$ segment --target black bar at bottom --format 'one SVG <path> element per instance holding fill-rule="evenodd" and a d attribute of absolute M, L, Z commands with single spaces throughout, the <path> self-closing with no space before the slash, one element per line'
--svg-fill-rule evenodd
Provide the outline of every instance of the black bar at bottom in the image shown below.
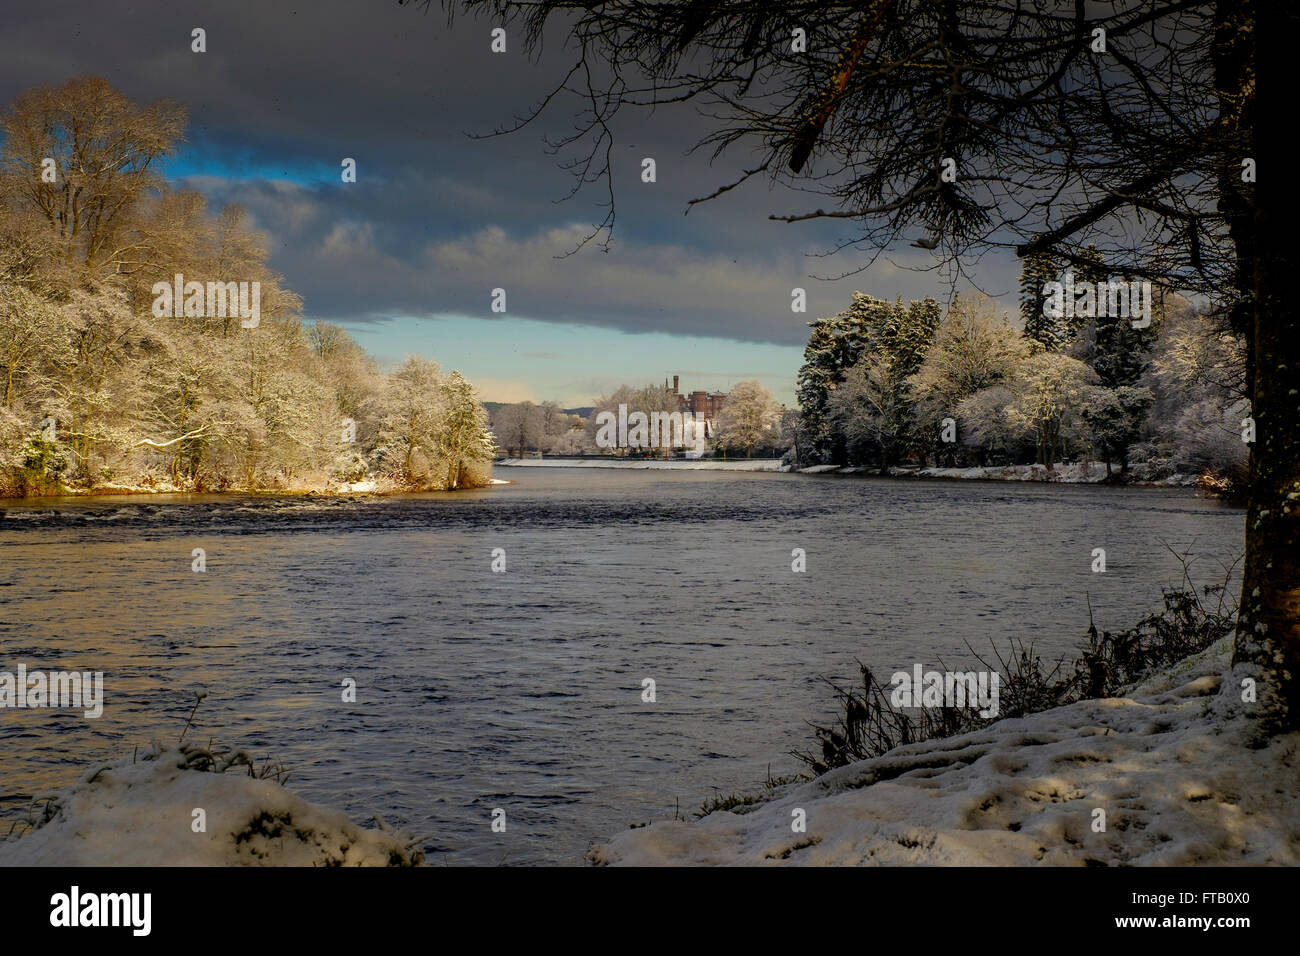
<path fill-rule="evenodd" d="M 129 946 L 148 940 L 234 942 L 297 947 L 310 942 L 388 947 L 415 936 L 449 943 L 464 932 L 487 943 L 512 934 L 599 950 L 653 939 L 661 952 L 690 940 L 693 951 L 705 937 L 732 942 L 787 934 L 828 943 L 917 934 L 933 942 L 952 933 L 971 940 L 1040 931 L 1073 946 L 1095 941 L 1204 939 L 1230 945 L 1286 930 L 1295 917 L 1281 909 L 1295 894 L 1295 872 L 1282 868 L 1121 869 L 992 869 L 946 868 L 785 870 L 455 869 L 432 867 L 412 870 L 198 869 L 0 869 L 0 888 L 7 910 L 6 944 L 43 937 L 118 940 Z M 149 894 L 146 937 L 144 898 L 102 894 Z M 119 926 L 71 926 L 71 922 L 112 922 Z M 600 935 L 602 926 L 628 933 L 626 937 Z"/>

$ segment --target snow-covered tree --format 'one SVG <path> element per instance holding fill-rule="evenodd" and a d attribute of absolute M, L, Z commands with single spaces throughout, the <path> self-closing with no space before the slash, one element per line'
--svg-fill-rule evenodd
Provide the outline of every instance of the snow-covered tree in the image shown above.
<path fill-rule="evenodd" d="M 1128 449 L 1137 441 L 1145 418 L 1155 399 L 1150 389 L 1130 386 L 1109 387 L 1103 386 L 1090 386 L 1085 391 L 1081 414 L 1098 449 L 1105 455 L 1108 476 L 1112 473 L 1112 461 L 1119 460 L 1122 474 L 1128 471 Z"/>
<path fill-rule="evenodd" d="M 443 415 L 437 431 L 437 453 L 445 471 L 444 489 L 453 490 L 474 483 L 482 484 L 487 475 L 487 467 L 495 455 L 495 444 L 487 426 L 487 413 L 478 400 L 474 388 L 458 371 L 454 370 L 450 375 L 440 381 Z"/>
<path fill-rule="evenodd" d="M 570 456 L 579 455 L 589 451 L 585 429 L 579 416 L 572 416 L 578 420 L 578 426 L 569 429 L 562 434 L 549 437 L 546 453 L 554 455 Z"/>
<path fill-rule="evenodd" d="M 491 429 L 497 444 L 508 453 L 521 457 L 529 450 L 538 450 L 542 445 L 545 434 L 544 410 L 532 401 L 526 401 L 503 405 L 497 408 L 491 419 Z"/>
<path fill-rule="evenodd" d="M 1062 318 L 1051 315 L 1045 308 L 1047 297 L 1043 291 L 1045 284 L 1059 279 L 1060 269 L 1049 255 L 1038 253 L 1023 258 L 1020 282 L 1021 314 L 1023 334 L 1028 339 L 1037 343 L 1046 351 L 1061 351 L 1068 343 L 1071 335 Z"/>
<path fill-rule="evenodd" d="M 920 446 L 924 450 L 939 449 L 943 418 L 955 418 L 961 430 L 959 407 L 966 398 L 982 390 L 1012 378 L 1030 352 L 1029 342 L 1002 317 L 992 310 L 986 300 L 973 297 L 959 297 L 946 314 L 918 371 L 910 379 Z"/>
<path fill-rule="evenodd" d="M 1083 363 L 1060 353 L 1040 352 L 1026 360 L 1010 384 L 1012 400 L 1006 411 L 1012 426 L 1036 435 L 1038 463 L 1052 469 L 1066 439 L 1077 436 L 1081 406 L 1088 386 L 1096 380 L 1095 373 Z"/>
<path fill-rule="evenodd" d="M 439 368 L 437 363 L 412 356 L 388 376 L 383 395 L 383 412 L 379 434 L 379 461 L 397 474 L 402 482 L 411 487 L 426 487 L 438 460 L 441 422 L 445 414 Z"/>
<path fill-rule="evenodd" d="M 843 425 L 848 404 L 832 400 L 847 372 L 873 351 L 887 367 L 895 388 L 906 391 L 905 379 L 919 369 L 941 319 L 941 310 L 933 299 L 912 302 L 905 307 L 900 299 L 893 304 L 855 291 L 849 308 L 832 318 L 815 321 L 805 352 L 805 363 L 800 372 L 797 391 L 801 413 L 797 442 L 802 462 L 829 461 L 842 464 L 847 461 L 847 436 Z M 890 399 L 891 407 L 903 399 L 901 395 Z"/>
<path fill-rule="evenodd" d="M 31 394 L 42 392 L 52 383 L 46 376 L 53 365 L 68 358 L 69 338 L 60 310 L 56 304 L 17 284 L 0 282 L 0 405 L 13 409 L 22 393 Z"/>
<path fill-rule="evenodd" d="M 1218 401 L 1206 399 L 1183 410 L 1173 428 L 1178 458 L 1184 465 L 1200 470 L 1215 481 L 1227 483 L 1227 490 L 1243 487 L 1248 478 L 1248 444 L 1242 440 L 1242 421 L 1250 414 L 1248 401 L 1242 398 L 1225 405 Z"/>
<path fill-rule="evenodd" d="M 772 393 L 757 380 L 739 382 L 732 388 L 722 407 L 716 427 L 716 444 L 720 449 L 741 449 L 750 458 L 755 447 L 774 447 L 781 441 L 779 432 L 782 410 Z"/>
<path fill-rule="evenodd" d="M 1007 413 L 1015 397 L 1006 385 L 998 384 L 981 390 L 965 398 L 957 407 L 957 418 L 960 423 L 959 442 L 968 455 L 981 464 L 986 464 L 991 456 L 999 456 L 1009 461 L 1015 458 L 1025 432 Z"/>
<path fill-rule="evenodd" d="M 609 396 L 598 397 L 585 425 L 587 447 L 605 454 L 626 455 L 630 452 L 638 454 L 654 453 L 664 457 L 672 456 L 674 449 L 662 444 L 663 436 L 651 434 L 647 425 L 644 444 L 640 434 L 629 428 L 626 447 L 602 447 L 600 423 L 605 414 L 617 418 L 620 405 L 626 406 L 627 416 L 639 412 L 647 416 L 647 422 L 654 413 L 676 414 L 681 412 L 678 397 L 664 386 L 650 385 L 640 388 L 622 385 Z"/>
<path fill-rule="evenodd" d="M 267 244 L 236 205 L 212 211 L 201 193 L 169 186 L 158 176 L 157 161 L 175 150 L 182 112 L 169 103 L 134 105 L 102 80 L 87 78 L 22 94 L 3 117 L 5 137 L 0 147 L 0 494 L 113 484 L 169 484 L 186 489 L 326 486 L 332 478 L 360 479 L 377 466 L 404 480 L 435 488 L 487 480 L 476 441 L 466 438 L 478 403 L 463 395 L 469 384 L 417 362 L 382 377 L 369 357 L 338 326 L 301 327 L 301 301 L 267 265 Z M 259 324 L 246 329 L 234 308 L 219 314 L 154 315 L 154 282 L 173 282 L 176 273 L 199 283 L 259 283 Z M 56 163 L 53 184 L 39 175 L 46 156 Z"/>
<path fill-rule="evenodd" d="M 904 375 L 889 356 L 873 351 L 862 357 L 846 374 L 842 383 L 831 395 L 829 406 L 831 420 L 844 437 L 850 461 L 858 463 L 874 457 L 882 472 L 899 463 L 913 431 L 911 403 Z"/>

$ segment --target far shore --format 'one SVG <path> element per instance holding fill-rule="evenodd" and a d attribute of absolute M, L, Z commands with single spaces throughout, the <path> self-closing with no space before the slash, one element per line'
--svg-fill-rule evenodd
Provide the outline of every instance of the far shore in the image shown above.
<path fill-rule="evenodd" d="M 509 458 L 493 461 L 493 468 L 564 468 L 681 471 L 722 471 L 742 473 L 781 473 L 825 477 L 847 477 L 1086 484 L 1195 489 L 1214 497 L 1225 497 L 1223 483 L 1216 478 L 1141 464 L 1134 464 L 1126 475 L 1114 467 L 1109 475 L 1104 462 L 1058 464 L 1050 470 L 1041 465 L 1011 465 L 976 467 L 895 467 L 882 474 L 878 469 L 854 466 L 820 465 L 798 468 L 775 458 L 646 459 L 605 457 L 555 458 Z M 370 480 L 351 483 L 333 483 L 319 487 L 201 490 L 165 485 L 102 486 L 93 488 L 62 487 L 57 493 L 23 497 L 0 497 L 0 505 L 63 498 L 186 496 L 357 498 L 434 493 L 395 486 L 392 482 Z M 487 484 L 457 491 L 481 490 L 515 482 L 492 477 Z"/>
<path fill-rule="evenodd" d="M 774 472 L 792 470 L 779 459 L 725 459 L 711 458 L 689 459 L 658 459 L 620 458 L 610 457 L 571 458 L 512 458 L 500 459 L 493 462 L 495 467 L 553 467 L 635 469 L 668 470 L 712 470 Z"/>
<path fill-rule="evenodd" d="M 22 496 L 0 496 L 0 504 L 7 502 L 19 503 L 62 498 L 140 497 L 165 496 L 290 498 L 299 497 L 341 498 L 366 497 L 411 494 L 436 494 L 480 490 L 494 486 L 514 484 L 506 480 L 491 478 L 485 484 L 453 489 L 423 489 L 404 488 L 389 482 L 366 481 L 351 483 L 335 483 L 322 487 L 260 488 L 252 489 L 237 487 L 221 489 L 197 489 L 167 485 L 139 486 L 116 486 L 108 485 L 89 488 L 62 486 L 56 491 L 40 495 Z"/>
<path fill-rule="evenodd" d="M 780 459 L 642 459 L 607 457 L 583 458 L 507 458 L 493 462 L 496 467 L 602 468 L 646 470 L 713 470 L 743 472 L 777 472 L 807 475 L 873 477 L 1084 484 L 1111 484 L 1153 487 L 1198 488 L 1217 494 L 1217 488 L 1200 475 L 1154 468 L 1146 464 L 1134 465 L 1123 476 L 1116 466 L 1108 473 L 1105 463 L 1061 463 L 1049 469 L 1042 465 L 1011 465 L 976 467 L 895 467 L 882 474 L 878 469 L 852 466 L 820 465 L 798 468 L 785 463 Z"/>

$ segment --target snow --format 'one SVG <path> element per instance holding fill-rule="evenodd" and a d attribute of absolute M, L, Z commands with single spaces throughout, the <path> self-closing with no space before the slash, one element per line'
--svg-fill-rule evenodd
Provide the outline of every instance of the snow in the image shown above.
<path fill-rule="evenodd" d="M 776 789 L 772 798 L 741 813 L 718 812 L 691 823 L 668 821 L 625 832 L 590 851 L 589 859 L 598 864 L 877 865 L 1295 865 L 1300 862 L 1300 775 L 1296 771 L 1300 732 L 1274 737 L 1261 747 L 1235 681 L 1229 680 L 1230 636 L 1131 690 L 1129 697 L 1081 702 L 1022 718 L 1007 719 L 966 735 L 900 747 L 882 756 L 836 770 L 813 781 Z M 806 832 L 792 832 L 793 812 L 806 810 Z M 1093 832 L 1094 809 L 1105 810 L 1105 832 Z"/>
<path fill-rule="evenodd" d="M 306 802 L 271 779 L 254 779 L 241 767 L 222 773 L 183 768 L 181 750 L 155 747 L 111 765 L 88 770 L 76 784 L 56 797 L 54 817 L 42 825 L 0 842 L 0 866 L 62 865 L 73 866 L 385 865 L 416 862 L 404 837 L 390 830 L 362 829 L 340 812 Z M 206 832 L 192 832 L 195 808 L 206 812 Z"/>
<path fill-rule="evenodd" d="M 948 468 L 933 467 L 907 470 L 894 469 L 892 473 L 904 474 L 911 477 L 934 478 L 950 478 L 970 480 L 1053 481 L 1067 483 L 1085 483 L 1101 481 L 1105 478 L 1105 466 L 1093 464 L 1086 469 L 1079 465 L 1059 465 L 1050 471 L 1043 465 Z"/>
<path fill-rule="evenodd" d="M 339 483 L 336 487 L 337 493 L 375 493 L 378 489 L 378 483 L 374 480 L 361 480 L 363 481 Z"/>
<path fill-rule="evenodd" d="M 889 469 L 889 475 L 893 477 L 977 480 L 1032 481 L 1070 483 L 1098 483 L 1107 479 L 1105 463 L 1058 464 L 1050 471 L 1041 465 L 1021 465 L 974 467 L 897 467 Z M 1198 475 L 1181 473 L 1155 480 L 1143 480 L 1138 477 L 1140 469 L 1135 468 L 1128 477 L 1128 484 L 1191 487 L 1197 485 Z M 868 472 L 866 468 L 829 465 L 819 465 L 798 469 L 801 474 L 854 474 Z"/>
<path fill-rule="evenodd" d="M 494 462 L 495 466 L 517 467 L 606 468 L 664 470 L 720 470 L 750 472 L 775 472 L 784 470 L 779 459 L 709 459 L 687 460 L 635 459 L 607 457 L 580 459 L 563 459 L 509 458 Z"/>

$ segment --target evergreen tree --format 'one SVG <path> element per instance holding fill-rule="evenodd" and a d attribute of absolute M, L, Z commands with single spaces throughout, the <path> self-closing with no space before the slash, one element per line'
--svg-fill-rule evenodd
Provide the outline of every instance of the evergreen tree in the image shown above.
<path fill-rule="evenodd" d="M 1057 265 L 1049 255 L 1039 253 L 1026 256 L 1023 261 L 1020 280 L 1021 312 L 1024 334 L 1028 338 L 1039 343 L 1047 351 L 1060 351 L 1069 340 L 1063 319 L 1053 317 L 1047 314 L 1044 308 L 1046 299 L 1043 288 L 1046 283 L 1060 279 Z"/>
<path fill-rule="evenodd" d="M 1130 302 L 1127 310 L 1112 307 L 1108 290 L 1110 280 L 1129 282 L 1130 276 L 1111 276 L 1095 246 L 1089 245 L 1081 255 L 1086 261 L 1076 269 L 1076 283 L 1091 283 L 1095 292 L 1094 316 L 1081 316 L 1074 324 L 1079 343 L 1077 352 L 1095 371 L 1099 385 L 1084 409 L 1084 416 L 1100 450 L 1106 455 L 1108 471 L 1113 460 L 1119 459 L 1122 473 L 1127 471 L 1127 451 L 1140 432 L 1153 402 L 1148 390 L 1135 387 L 1149 366 L 1149 354 L 1156 340 L 1160 323 L 1155 315 L 1147 328 L 1133 328 L 1137 303 Z"/>
<path fill-rule="evenodd" d="M 885 375 L 874 375 L 871 380 L 886 383 L 893 404 L 902 404 L 907 390 L 906 379 L 919 369 L 943 316 L 937 302 L 930 298 L 904 305 L 900 299 L 893 304 L 855 291 L 850 307 L 835 317 L 812 323 L 813 330 L 805 351 L 805 363 L 798 378 L 798 396 L 801 408 L 798 442 L 802 462 L 847 464 L 849 447 L 844 406 L 833 408 L 835 392 L 840 388 L 848 372 L 870 355 L 889 369 Z"/>
<path fill-rule="evenodd" d="M 850 307 L 837 315 L 810 323 L 811 331 L 805 350 L 805 364 L 801 367 L 797 381 L 797 394 L 800 407 L 800 417 L 796 430 L 796 446 L 801 464 L 845 462 L 844 436 L 834 428 L 828 409 L 830 395 L 838 386 L 845 372 L 856 363 L 864 347 L 867 311 L 876 300 L 855 291 Z"/>
<path fill-rule="evenodd" d="M 1098 386 L 1090 388 L 1081 410 L 1083 418 L 1097 446 L 1106 457 L 1107 475 L 1111 474 L 1111 462 L 1119 460 L 1122 474 L 1128 471 L 1128 450 L 1139 436 L 1142 422 L 1154 402 L 1154 395 L 1149 389 L 1124 386 L 1114 388 Z"/>

